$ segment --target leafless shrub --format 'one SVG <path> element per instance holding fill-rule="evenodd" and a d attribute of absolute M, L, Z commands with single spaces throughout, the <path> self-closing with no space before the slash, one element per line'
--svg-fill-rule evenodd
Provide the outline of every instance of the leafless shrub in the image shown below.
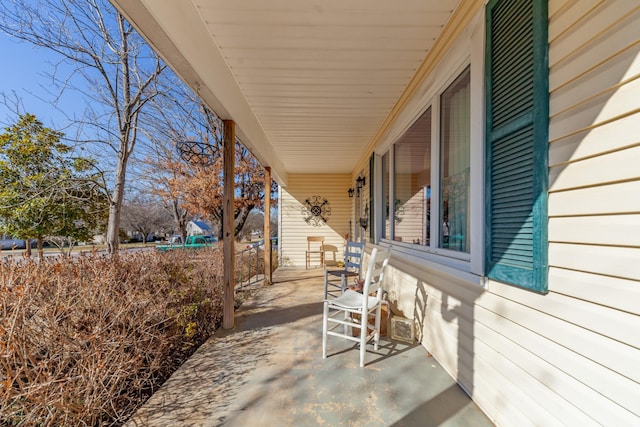
<path fill-rule="evenodd" d="M 165 254 L 143 253 L 120 257 L 118 263 L 95 255 L 71 260 L 61 258 L 51 261 L 10 263 L 5 261 L 0 267 L 0 425 L 88 425 L 121 425 L 159 386 L 219 325 L 222 313 L 222 251 L 205 250 L 201 251 L 177 251 Z"/>

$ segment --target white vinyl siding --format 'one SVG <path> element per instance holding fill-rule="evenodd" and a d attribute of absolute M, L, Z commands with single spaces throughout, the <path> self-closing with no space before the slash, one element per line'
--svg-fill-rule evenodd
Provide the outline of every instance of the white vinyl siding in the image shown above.
<path fill-rule="evenodd" d="M 635 1 L 550 0 L 549 5 L 549 49 L 550 85 L 548 237 L 549 241 L 548 294 L 542 295 L 488 280 L 485 289 L 463 276 L 395 251 L 392 258 L 388 285 L 393 306 L 402 315 L 415 319 L 421 341 L 498 426 L 597 426 L 640 425 L 640 230 L 640 173 L 638 153 L 640 146 L 640 25 L 640 5 Z"/>
<path fill-rule="evenodd" d="M 280 231 L 279 253 L 280 265 L 287 267 L 300 267 L 305 268 L 305 252 L 307 248 L 307 236 L 325 236 L 325 244 L 334 245 L 339 250 L 335 257 L 339 260 L 343 259 L 344 234 L 349 232 L 349 221 L 351 220 L 353 199 L 349 199 L 347 191 L 350 186 L 351 177 L 347 175 L 290 175 L 290 185 L 286 188 L 281 189 L 279 204 L 281 222 Z M 314 196 L 319 196 L 328 200 L 331 210 L 327 223 L 318 227 L 307 224 L 302 213 L 304 199 Z M 313 260 L 312 265 L 318 266 L 317 260 Z"/>

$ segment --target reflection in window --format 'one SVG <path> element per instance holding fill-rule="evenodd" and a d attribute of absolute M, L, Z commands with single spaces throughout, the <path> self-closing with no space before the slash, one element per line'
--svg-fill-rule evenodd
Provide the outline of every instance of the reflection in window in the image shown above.
<path fill-rule="evenodd" d="M 470 73 L 468 67 L 451 85 L 441 96 L 441 111 L 440 138 L 441 142 L 440 169 L 440 192 L 441 196 L 439 229 L 440 233 L 440 247 L 468 253 L 470 248 L 469 190 L 470 150 Z"/>
<path fill-rule="evenodd" d="M 382 200 L 386 201 L 385 211 L 385 224 L 383 232 L 381 237 L 386 238 L 391 237 L 390 222 L 389 204 L 389 200 L 390 166 L 389 153 L 387 153 L 382 156 L 382 175 L 383 179 L 382 190 Z"/>
<path fill-rule="evenodd" d="M 429 108 L 407 131 L 396 143 L 394 149 L 394 187 L 395 199 L 393 204 L 394 208 L 394 240 L 422 245 L 429 245 L 430 199 L 431 149 L 431 108 Z"/>

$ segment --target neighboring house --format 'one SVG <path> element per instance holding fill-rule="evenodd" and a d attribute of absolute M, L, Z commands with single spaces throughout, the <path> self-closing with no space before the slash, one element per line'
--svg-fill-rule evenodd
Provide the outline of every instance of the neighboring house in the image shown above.
<path fill-rule="evenodd" d="M 415 322 L 417 338 L 498 426 L 605 425 L 640 425 L 640 117 L 640 6 L 636 0 L 583 1 L 571 0 L 451 0 L 282 3 L 276 11 L 257 0 L 234 2 L 195 0 L 188 2 L 112 0 L 184 79 L 224 119 L 234 121 L 237 135 L 279 182 L 279 250 L 288 265 L 303 266 L 307 235 L 323 235 L 328 243 L 342 248 L 343 236 L 367 240 L 369 252 L 375 244 L 393 248 L 386 289 L 394 310 Z"/>
<path fill-rule="evenodd" d="M 141 232 L 137 231 L 127 231 L 126 234 L 131 241 L 143 242 L 144 241 L 149 242 L 153 242 L 156 238 L 156 234 L 155 232 L 151 232 L 147 234 L 146 239 Z"/>
<path fill-rule="evenodd" d="M 186 229 L 188 236 L 195 235 L 212 235 L 212 230 L 210 226 L 205 222 L 201 220 L 194 220 L 188 222 Z"/>

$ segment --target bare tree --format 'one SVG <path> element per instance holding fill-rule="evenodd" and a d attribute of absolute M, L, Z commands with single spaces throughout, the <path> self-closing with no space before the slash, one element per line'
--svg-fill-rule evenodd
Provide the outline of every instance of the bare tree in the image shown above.
<path fill-rule="evenodd" d="M 260 236 L 264 228 L 264 212 L 254 210 L 249 213 L 241 231 L 239 232 L 238 237 L 243 240 L 251 240 L 256 232 Z"/>
<path fill-rule="evenodd" d="M 145 105 L 159 93 L 159 79 L 166 66 L 123 17 L 107 0 L 10 0 L 0 2 L 0 31 L 18 39 L 51 50 L 60 56 L 60 63 L 72 66 L 72 74 L 65 76 L 57 76 L 55 66 L 51 79 L 59 85 L 61 93 L 68 89 L 79 90 L 91 106 L 81 124 L 91 129 L 83 131 L 85 135 L 92 135 L 86 142 L 103 143 L 109 148 L 113 176 L 109 183 L 109 217 L 106 240 L 109 253 L 113 256 L 117 254 L 121 213 L 127 174 L 127 166 L 139 136 L 139 125 Z M 78 78 L 82 79 L 82 85 L 75 83 Z"/>
<path fill-rule="evenodd" d="M 223 221 L 223 122 L 195 94 L 181 84 L 173 84 L 170 92 L 162 92 L 171 96 L 158 96 L 150 103 L 155 107 L 148 109 L 156 115 L 153 127 L 147 128 L 151 133 L 147 136 L 156 146 L 155 152 L 149 156 L 149 167 L 148 176 L 156 177 L 154 191 L 159 194 L 168 202 L 179 203 L 181 210 L 208 219 L 221 228 Z M 235 152 L 234 236 L 239 235 L 252 210 L 262 209 L 264 198 L 264 170 L 250 151 L 237 140 Z M 276 182 L 270 182 L 272 194 L 276 194 Z M 270 202 L 275 206 L 276 200 Z"/>
<path fill-rule="evenodd" d="M 123 226 L 142 235 L 143 241 L 146 241 L 150 234 L 160 232 L 164 233 L 171 230 L 172 221 L 171 214 L 166 208 L 162 201 L 153 199 L 140 194 L 138 194 L 129 201 L 127 201 L 123 204 L 122 215 L 122 222 Z"/>
<path fill-rule="evenodd" d="M 162 157 L 158 157 L 150 162 L 154 164 L 153 172 L 148 175 L 148 178 L 152 180 L 152 193 L 161 198 L 166 208 L 171 214 L 173 221 L 174 229 L 182 238 L 184 242 L 186 238 L 188 221 L 193 217 L 182 204 L 182 197 L 180 189 L 171 184 L 177 179 L 178 171 L 170 166 L 172 161 Z"/>
<path fill-rule="evenodd" d="M 149 123 L 153 124 L 145 128 L 146 137 L 151 143 L 147 145 L 142 169 L 141 180 L 146 181 L 152 193 L 162 199 L 166 207 L 170 211 L 173 218 L 175 231 L 182 237 L 184 242 L 186 238 L 188 221 L 194 217 L 183 205 L 183 194 L 182 189 L 172 185 L 179 177 L 180 171 L 174 166 L 176 162 L 182 162 L 176 149 L 176 142 L 185 139 L 190 127 L 189 121 L 184 118 L 193 116 L 190 110 L 198 107 L 194 102 L 194 95 L 180 81 L 174 80 L 162 95 L 153 99 L 147 113 L 150 117 Z"/>

